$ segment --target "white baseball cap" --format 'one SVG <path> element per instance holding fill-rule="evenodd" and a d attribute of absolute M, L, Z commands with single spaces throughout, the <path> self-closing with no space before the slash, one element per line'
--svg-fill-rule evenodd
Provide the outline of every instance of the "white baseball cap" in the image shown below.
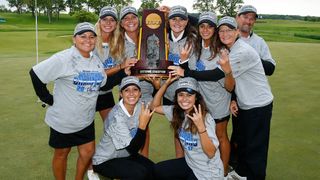
<path fill-rule="evenodd" d="M 228 16 L 224 16 L 226 17 L 221 18 L 218 23 L 218 28 L 223 25 L 227 25 L 229 28 L 233 29 L 237 29 L 237 23 L 235 19 L 235 18 Z"/>
<path fill-rule="evenodd" d="M 178 5 L 177 6 L 173 6 L 170 10 L 168 17 L 170 19 L 174 18 L 175 17 L 180 17 L 185 20 L 188 19 L 188 15 L 187 10 L 185 7 Z"/>
<path fill-rule="evenodd" d="M 202 23 L 207 23 L 214 27 L 217 27 L 217 15 L 213 12 L 204 12 L 200 14 L 198 24 L 199 26 Z"/>
<path fill-rule="evenodd" d="M 195 94 L 197 91 L 199 94 L 198 83 L 194 78 L 188 77 L 184 77 L 186 78 L 180 78 L 177 83 L 176 93 L 183 91 L 187 92 L 191 94 Z"/>
<path fill-rule="evenodd" d="M 137 16 L 138 16 L 138 14 L 136 8 L 135 8 L 131 6 L 126 6 L 122 8 L 120 12 L 120 20 L 122 20 L 127 14 L 131 13 Z"/>
<path fill-rule="evenodd" d="M 245 5 L 243 6 L 239 9 L 239 10 L 237 14 L 239 16 L 242 14 L 251 13 L 249 12 L 254 13 L 256 14 L 256 17 L 258 17 L 257 12 L 257 10 L 254 6 L 250 5 Z"/>
<path fill-rule="evenodd" d="M 102 19 L 107 16 L 112 16 L 116 21 L 118 18 L 118 14 L 116 8 L 110 6 L 106 6 L 101 9 L 99 14 L 99 18 Z"/>
<path fill-rule="evenodd" d="M 82 34 L 89 31 L 93 32 L 95 36 L 97 36 L 95 30 L 94 25 L 88 22 L 81 22 L 83 23 L 78 23 L 75 28 L 74 30 L 74 34 L 73 34 L 74 36 Z"/>
<path fill-rule="evenodd" d="M 137 86 L 140 90 L 141 88 L 140 82 L 138 78 L 134 76 L 128 76 L 124 78 L 123 78 L 119 87 L 120 87 L 120 91 L 121 91 L 131 85 L 134 85 Z"/>

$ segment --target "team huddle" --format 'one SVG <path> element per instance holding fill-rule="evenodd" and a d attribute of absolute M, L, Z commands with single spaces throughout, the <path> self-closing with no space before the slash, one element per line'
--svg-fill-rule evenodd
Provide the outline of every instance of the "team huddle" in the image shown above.
<path fill-rule="evenodd" d="M 266 178 L 267 159 L 273 103 L 273 97 L 267 77 L 273 74 L 276 64 L 265 41 L 251 30 L 258 16 L 256 8 L 250 5 L 244 5 L 239 10 L 235 18 L 227 16 L 218 19 L 214 12 L 202 12 L 197 19 L 189 15 L 184 6 L 160 7 L 167 17 L 168 60 L 173 62 L 167 79 L 152 77 L 139 78 L 131 75 L 131 69 L 137 62 L 140 26 L 137 9 L 130 6 L 123 7 L 119 14 L 114 7 L 108 6 L 101 9 L 96 25 L 86 22 L 77 24 L 74 30 L 72 47 L 57 53 L 33 67 L 29 72 L 37 96 L 48 105 L 45 121 L 50 128 L 49 144 L 54 150 L 52 166 L 55 179 L 66 179 L 68 154 L 73 146 L 77 146 L 78 154 L 75 179 L 84 179 L 86 171 L 90 180 L 106 177 L 113 179 L 170 179 L 207 180 L 237 179 L 260 180 Z M 150 124 L 153 113 L 162 114 L 169 122 L 174 135 L 176 158 L 155 163 L 149 158 Z M 95 144 L 94 116 L 98 111 L 104 123 L 102 136 L 98 144 Z M 231 115 L 232 117 L 232 128 L 231 141 L 228 137 L 227 126 Z M 116 104 L 112 90 L 117 85 L 119 90 L 119 100 Z M 47 89 L 48 82 L 54 82 L 53 94 Z"/>

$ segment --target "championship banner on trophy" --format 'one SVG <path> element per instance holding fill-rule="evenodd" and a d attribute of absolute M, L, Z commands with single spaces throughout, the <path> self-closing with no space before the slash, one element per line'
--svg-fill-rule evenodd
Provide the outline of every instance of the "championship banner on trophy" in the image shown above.
<path fill-rule="evenodd" d="M 168 66 L 172 65 L 172 61 L 168 61 L 168 47 L 166 46 L 167 42 L 166 33 L 166 24 L 165 20 L 164 13 L 158 10 L 154 9 L 143 10 L 142 23 L 142 27 L 140 30 L 140 35 L 138 53 L 138 57 L 139 61 L 135 65 L 133 68 L 131 68 L 132 75 L 137 76 L 167 77 L 169 72 L 167 68 Z"/>

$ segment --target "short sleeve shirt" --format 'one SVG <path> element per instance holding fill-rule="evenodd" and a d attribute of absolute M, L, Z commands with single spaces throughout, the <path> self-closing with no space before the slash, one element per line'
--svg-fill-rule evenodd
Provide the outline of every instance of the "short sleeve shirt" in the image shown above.
<path fill-rule="evenodd" d="M 89 58 L 84 58 L 73 45 L 71 48 L 57 53 L 48 59 L 39 63 L 32 68 L 41 81 L 46 84 L 52 81 L 54 82 L 53 97 L 54 101 L 53 105 L 48 107 L 45 118 L 46 123 L 55 130 L 62 133 L 71 133 L 79 131 L 90 125 L 93 122 L 95 114 L 95 107 L 100 87 L 106 83 L 106 75 L 102 64 L 98 57 L 92 54 Z"/>

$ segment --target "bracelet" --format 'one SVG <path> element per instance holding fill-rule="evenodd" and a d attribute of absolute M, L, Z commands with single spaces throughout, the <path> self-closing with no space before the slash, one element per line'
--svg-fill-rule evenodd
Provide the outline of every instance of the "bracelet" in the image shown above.
<path fill-rule="evenodd" d="M 200 132 L 198 132 L 199 135 L 204 133 L 208 131 L 205 129 L 204 131 Z"/>
<path fill-rule="evenodd" d="M 226 77 L 232 74 L 232 71 L 229 72 L 224 74 L 225 76 Z"/>

